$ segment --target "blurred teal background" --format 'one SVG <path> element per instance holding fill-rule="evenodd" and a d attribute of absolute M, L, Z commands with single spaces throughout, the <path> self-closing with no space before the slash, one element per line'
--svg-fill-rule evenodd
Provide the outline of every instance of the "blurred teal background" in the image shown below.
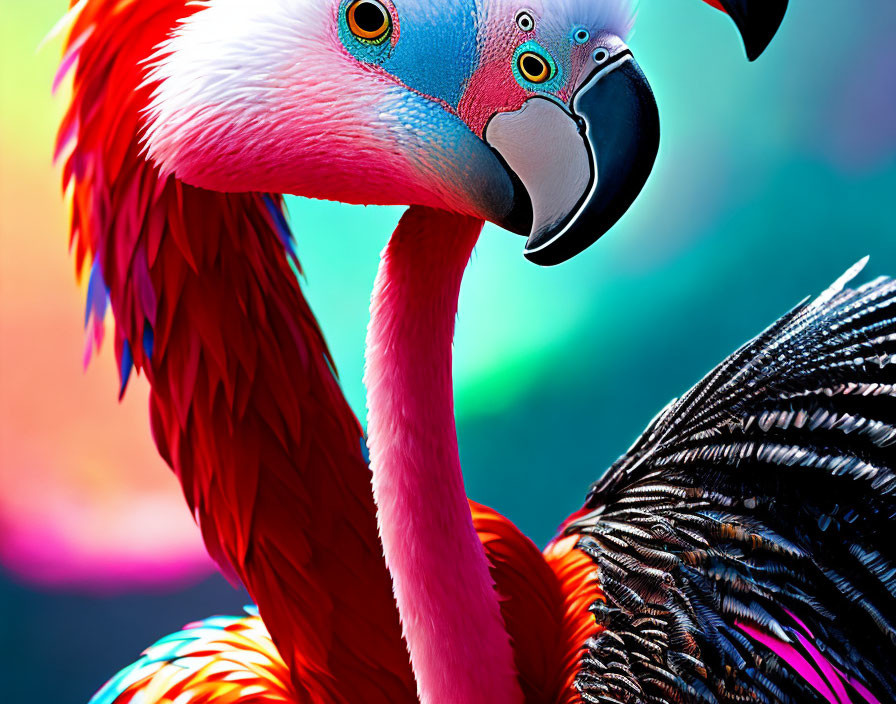
<path fill-rule="evenodd" d="M 896 272 L 896 9 L 892 0 L 794 0 L 779 36 L 759 62 L 749 65 L 729 19 L 696 0 L 643 0 L 632 47 L 656 94 L 662 118 L 662 144 L 658 164 L 642 196 L 618 226 L 585 254 L 560 268 L 540 269 L 522 259 L 522 239 L 490 227 L 484 233 L 463 287 L 456 344 L 457 413 L 461 455 L 470 496 L 507 514 L 540 545 L 550 538 L 558 522 L 580 505 L 587 487 L 632 441 L 664 403 L 683 392 L 726 355 L 806 295 L 818 292 L 862 256 L 873 255 L 866 276 Z M 80 592 L 32 587 L 10 577 L 0 580 L 0 682 L 12 702 L 82 702 L 117 668 L 129 662 L 153 639 L 212 612 L 234 612 L 245 599 L 216 577 L 192 586 L 100 597 Z M 329 339 L 346 393 L 357 413 L 364 418 L 362 372 L 367 303 L 381 249 L 401 214 L 399 209 L 359 208 L 290 198 L 289 207 L 306 276 L 305 289 Z M 17 9 L 16 21 L 27 22 L 27 10 Z"/>
<path fill-rule="evenodd" d="M 629 444 L 664 403 L 683 392 L 721 359 L 809 293 L 817 293 L 864 254 L 873 255 L 868 274 L 896 271 L 896 5 L 888 0 L 867 0 L 860 5 L 846 0 L 794 0 L 779 37 L 757 63 L 748 64 L 728 18 L 692 0 L 643 0 L 631 45 L 654 89 L 662 118 L 662 144 L 657 166 L 640 199 L 617 226 L 585 254 L 557 268 L 540 269 L 522 259 L 522 239 L 488 226 L 464 282 L 458 324 L 455 363 L 460 446 L 469 495 L 510 515 L 539 544 L 547 540 L 560 519 L 579 506 L 585 489 Z M 289 205 L 307 278 L 306 290 L 332 346 L 347 395 L 362 418 L 365 393 L 361 384 L 367 304 L 380 250 L 401 214 L 400 209 L 357 208 L 291 199 Z"/>

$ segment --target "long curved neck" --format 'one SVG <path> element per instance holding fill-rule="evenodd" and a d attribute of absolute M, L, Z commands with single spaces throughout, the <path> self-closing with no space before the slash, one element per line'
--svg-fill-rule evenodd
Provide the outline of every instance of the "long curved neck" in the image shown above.
<path fill-rule="evenodd" d="M 453 405 L 451 349 L 460 283 L 471 253 L 482 228 L 482 221 L 422 208 L 411 208 L 404 216 L 382 256 L 371 305 L 372 318 L 367 338 L 368 440 L 381 537 L 422 703 L 483 704 L 512 704 L 523 701 L 513 665 L 513 654 L 483 547 L 474 528 L 459 463 Z"/>

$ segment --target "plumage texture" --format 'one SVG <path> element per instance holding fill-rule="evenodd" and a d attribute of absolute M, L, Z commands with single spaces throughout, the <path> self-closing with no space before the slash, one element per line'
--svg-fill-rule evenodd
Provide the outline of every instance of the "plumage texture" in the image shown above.
<path fill-rule="evenodd" d="M 587 557 L 575 550 L 574 541 L 552 547 L 547 559 L 505 518 L 475 504 L 467 505 L 458 455 L 451 383 L 451 345 L 461 279 L 483 223 L 476 220 L 414 207 L 405 214 L 383 254 L 372 301 L 365 379 L 368 391 L 371 462 L 380 531 L 422 701 L 481 702 L 565 702 L 574 691 L 571 684 L 583 642 L 596 631 L 587 606 L 600 592 Z"/>
<path fill-rule="evenodd" d="M 115 321 L 115 345 L 124 387 L 133 365 L 152 383 L 150 418 L 159 452 L 175 471 L 211 554 L 225 571 L 243 581 L 264 618 L 292 676 L 297 702 L 409 702 L 415 700 L 413 681 L 376 530 L 369 472 L 361 450 L 363 435 L 338 386 L 323 337 L 301 293 L 279 196 L 227 195 L 192 188 L 161 174 L 144 158 L 138 139 L 151 86 L 144 83 L 144 61 L 179 20 L 198 8 L 184 0 L 145 2 L 90 0 L 77 6 L 63 69 L 73 68 L 73 98 L 60 131 L 60 149 L 69 150 L 63 177 L 72 197 L 72 239 L 79 267 L 91 260 L 108 292 Z"/>
<path fill-rule="evenodd" d="M 158 74 L 149 75 L 163 41 L 179 24 L 208 5 L 180 0 L 134 3 L 123 0 L 84 0 L 73 7 L 70 34 L 59 75 L 74 74 L 72 102 L 60 130 L 58 152 L 66 155 L 64 181 L 72 199 L 72 243 L 79 269 L 91 267 L 88 319 L 91 345 L 100 344 L 107 304 L 116 318 L 115 345 L 124 392 L 133 369 L 146 374 L 152 384 L 151 421 L 160 453 L 176 472 L 211 553 L 227 573 L 243 581 L 257 602 L 288 665 L 298 701 L 340 701 L 362 695 L 365 701 L 401 701 L 413 698 L 413 684 L 374 525 L 368 472 L 360 451 L 362 435 L 335 382 L 325 344 L 296 283 L 291 238 L 278 195 L 228 195 L 192 188 L 148 162 L 143 140 Z M 528 651 L 521 627 L 515 625 L 519 653 Z M 532 688 L 552 686 L 527 671 Z M 501 607 L 521 603 L 507 593 Z"/>
<path fill-rule="evenodd" d="M 417 207 L 407 210 L 383 252 L 373 294 L 365 357 L 370 459 L 380 535 L 422 704 L 450 701 L 459 704 L 487 704 L 495 701 L 522 704 L 522 693 L 514 671 L 512 650 L 483 548 L 474 527 L 465 492 L 459 457 L 454 417 L 451 353 L 460 283 L 484 223 L 480 220 Z"/>
<path fill-rule="evenodd" d="M 606 598 L 591 607 L 605 631 L 592 640 L 576 685 L 587 702 L 882 702 L 896 699 L 896 548 L 892 527 L 896 512 L 896 427 L 896 282 L 882 278 L 854 290 L 842 288 L 858 266 L 819 298 L 794 310 L 732 356 L 681 399 L 664 410 L 632 448 L 592 489 L 583 514 L 571 521 L 566 530 L 595 561 Z"/>
<path fill-rule="evenodd" d="M 330 105 L 331 114 L 295 109 L 301 83 L 293 83 L 299 27 L 264 12 L 313 5 L 266 0 L 249 10 L 239 0 L 189 1 L 80 0 L 75 7 L 61 75 L 74 72 L 73 101 L 60 131 L 59 150 L 67 153 L 64 180 L 73 198 L 72 237 L 79 269 L 90 262 L 88 319 L 90 345 L 100 344 L 107 304 L 116 318 L 115 343 L 123 395 L 133 369 L 146 374 L 152 386 L 151 422 L 160 453 L 176 472 L 210 551 L 225 571 L 242 581 L 258 604 L 284 662 L 280 663 L 261 634 L 215 652 L 221 663 L 196 670 L 195 679 L 210 686 L 180 692 L 176 698 L 217 697 L 216 701 L 273 701 L 290 695 L 296 702 L 411 702 L 415 689 L 377 536 L 361 431 L 338 387 L 325 343 L 298 286 L 291 234 L 275 189 L 366 202 L 417 202 L 477 215 L 491 213 L 490 197 L 507 190 L 506 176 L 489 150 L 448 106 L 461 111 L 460 80 L 446 93 L 459 103 L 423 93 L 323 43 L 336 40 L 329 29 L 304 38 L 327 51 L 320 56 L 352 64 L 354 81 L 371 80 L 362 100 L 339 84 L 311 106 Z M 526 701 L 569 701 L 582 638 L 599 636 L 600 628 L 582 606 L 601 593 L 596 578 L 570 541 L 553 545 L 545 561 L 508 521 L 473 507 L 473 525 L 486 549 L 513 658 Z M 189 634 L 137 664 L 146 677 L 108 695 L 160 698 L 177 673 L 203 661 L 191 648 L 206 642 Z M 607 23 L 596 29 L 626 32 L 631 17 L 626 0 L 591 5 L 575 0 L 565 9 Z M 353 153 L 339 144 L 391 154 L 395 160 L 374 160 L 360 191 Z M 259 652 L 272 676 L 250 685 L 226 663 L 255 662 Z M 193 188 L 172 175 L 179 157 L 183 172 L 231 195 Z M 263 67 L 241 61 L 236 47 L 258 48 Z M 220 28 L 237 32 L 218 65 Z M 473 97 L 505 98 L 484 80 Z M 568 43 L 567 27 L 558 19 L 554 39 Z M 500 101 L 470 111 L 472 115 L 508 106 Z M 377 123 L 381 143 L 372 140 L 367 122 Z M 197 44 L 196 26 L 212 30 Z M 357 104 L 372 111 L 345 116 Z M 214 679 L 218 671 L 234 675 L 225 682 Z M 463 40 L 481 50 L 476 34 Z M 329 17 L 319 2 L 314 17 Z M 461 0 L 453 8 L 481 7 Z M 239 620 L 233 629 L 258 627 Z"/>
<path fill-rule="evenodd" d="M 892 453 L 896 351 L 896 282 L 881 279 L 855 290 L 841 289 L 842 282 L 811 304 L 801 305 L 727 360 L 680 401 L 670 405 L 604 479 L 595 485 L 586 505 L 542 555 L 505 517 L 471 503 L 474 525 L 488 557 L 527 704 L 550 702 L 650 703 L 831 702 L 838 704 L 893 700 L 894 567 L 891 523 L 894 517 Z M 139 689 L 154 693 L 169 685 L 168 663 L 190 670 L 178 686 L 200 680 L 206 660 L 182 660 L 180 649 L 158 650 L 113 680 L 98 704 L 128 704 Z M 227 663 L 272 662 L 261 639 L 226 640 L 217 655 Z M 289 689 L 262 678 L 257 683 L 268 687 L 232 701 L 266 703 Z M 786 459 L 781 446 L 806 448 Z M 193 641 L 190 631 L 162 642 Z M 814 462 L 821 452 L 840 461 Z M 202 697 L 219 691 L 209 684 Z"/>
<path fill-rule="evenodd" d="M 499 595 L 502 615 L 514 648 L 515 665 L 527 704 L 574 704 L 580 700 L 572 684 L 586 638 L 595 632 L 596 626 L 587 606 L 601 593 L 595 581 L 596 572 L 588 556 L 575 548 L 575 540 L 555 543 L 546 561 L 532 541 L 521 533 L 508 519 L 489 508 L 470 501 L 473 524 L 486 551 L 490 572 Z M 291 684 L 289 671 L 274 649 L 266 628 L 252 608 L 246 617 L 214 617 L 191 625 L 166 637 L 148 649 L 140 659 L 114 676 L 95 696 L 89 704 L 130 704 L 175 701 L 179 704 L 262 704 L 300 701 Z"/>
<path fill-rule="evenodd" d="M 487 119 L 498 112 L 516 110 L 533 95 L 544 94 L 566 101 L 591 72 L 593 51 L 608 35 L 626 36 L 634 18 L 630 0 L 567 0 L 558 4 L 539 0 L 525 6 L 539 18 L 533 33 L 522 33 L 514 19 L 522 6 L 510 0 L 443 0 L 434 14 L 431 0 L 402 0 L 389 4 L 394 23 L 389 41 L 375 46 L 354 37 L 345 26 L 345 0 L 204 0 L 151 55 L 147 74 L 154 87 L 146 108 L 143 140 L 151 160 L 186 183 L 222 192 L 267 191 L 364 204 L 391 204 L 427 206 L 493 220 L 505 215 L 513 200 L 512 183 L 500 161 L 481 138 Z M 558 66 L 557 77 L 541 85 L 521 84 L 514 55 L 525 41 L 536 41 Z M 583 44 L 570 41 L 574 30 L 586 30 L 592 37 Z"/>
<path fill-rule="evenodd" d="M 92 698 L 90 704 L 137 704 L 141 702 L 188 702 L 192 704 L 270 704 L 294 702 L 297 698 L 291 686 L 288 669 L 277 651 L 265 626 L 253 609 L 248 609 L 249 615 L 241 617 L 215 617 L 185 626 L 183 630 L 164 637 L 146 650 L 140 659 L 117 674 Z"/>
<path fill-rule="evenodd" d="M 473 524 L 483 545 L 499 598 L 503 620 L 513 647 L 514 663 L 526 704 L 570 704 L 578 699 L 572 681 L 579 664 L 583 644 L 587 637 L 596 633 L 596 626 L 587 609 L 588 605 L 602 594 L 595 580 L 596 573 L 589 559 L 575 548 L 575 541 L 562 545 L 555 545 L 550 555 L 545 555 L 507 518 L 493 510 L 471 501 Z"/>

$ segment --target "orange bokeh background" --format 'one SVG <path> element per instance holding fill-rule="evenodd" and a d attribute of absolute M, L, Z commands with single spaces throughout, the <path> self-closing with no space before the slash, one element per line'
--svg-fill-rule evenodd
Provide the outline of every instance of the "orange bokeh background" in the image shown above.
<path fill-rule="evenodd" d="M 15 4 L 4 1 L 0 61 L 2 80 L 0 95 L 0 563 L 23 577 L 45 583 L 115 590 L 139 584 L 185 579 L 207 573 L 211 567 L 174 477 L 155 452 L 148 428 L 146 382 L 134 378 L 121 405 L 117 400 L 118 378 L 110 344 L 86 368 L 82 369 L 84 287 L 78 292 L 73 261 L 67 253 L 67 207 L 61 195 L 59 171 L 50 161 L 55 127 L 64 104 L 64 95 L 50 96 L 50 86 L 62 43 L 57 38 L 35 52 L 43 37 L 65 10 L 65 1 Z"/>

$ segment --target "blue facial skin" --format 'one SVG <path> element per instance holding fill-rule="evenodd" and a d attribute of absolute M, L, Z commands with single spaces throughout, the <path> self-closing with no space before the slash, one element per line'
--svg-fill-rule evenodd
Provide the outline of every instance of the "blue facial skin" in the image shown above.
<path fill-rule="evenodd" d="M 400 32 L 400 40 L 392 47 L 391 36 L 377 46 L 354 37 L 348 26 L 346 12 L 352 0 L 342 0 L 338 12 L 338 33 L 342 43 L 357 60 L 378 65 L 412 89 L 455 108 L 459 105 L 465 86 L 479 62 L 475 0 L 457 0 L 441 3 L 438 12 L 433 12 L 432 5 L 417 1 L 395 2 L 394 10 L 398 17 L 398 26 L 392 30 Z M 420 58 L 438 54 L 438 58 L 431 63 Z M 393 9 L 388 0 L 381 0 L 387 10 Z"/>
<path fill-rule="evenodd" d="M 431 4 L 417 0 L 379 0 L 383 7 L 392 13 L 394 25 L 391 32 L 398 32 L 399 38 L 395 46 L 391 34 L 378 44 L 360 39 L 349 30 L 346 11 L 354 0 L 341 0 L 337 10 L 338 35 L 345 48 L 359 61 L 377 65 L 416 92 L 456 109 L 459 105 L 468 81 L 479 65 L 480 56 L 477 0 L 440 0 L 438 12 L 433 12 Z M 535 17 L 535 29 L 527 33 L 518 28 L 514 17 L 509 15 L 507 30 L 518 35 L 518 43 L 508 70 L 519 84 L 528 92 L 556 97 L 568 81 L 572 63 L 572 54 L 591 41 L 596 29 L 579 23 L 560 27 Z M 519 56 L 528 51 L 539 54 L 552 66 L 552 76 L 538 85 L 525 79 L 519 69 Z"/>
<path fill-rule="evenodd" d="M 378 0 L 392 18 L 392 31 L 377 42 L 357 38 L 349 28 L 347 10 L 355 0 L 340 0 L 336 18 L 338 37 L 351 56 L 361 62 L 377 66 L 403 84 L 387 87 L 377 106 L 381 129 L 388 130 L 403 156 L 418 170 L 421 183 L 432 184 L 430 192 L 445 203 L 467 202 L 471 213 L 500 224 L 516 203 L 515 186 L 504 165 L 485 141 L 473 132 L 456 112 L 472 75 L 479 68 L 482 27 L 477 23 L 477 0 L 443 0 L 437 13 L 423 0 Z M 540 23 L 538 17 L 533 31 L 520 30 L 514 15 L 509 15 L 506 28 L 493 27 L 494 41 L 512 43 L 513 53 L 508 57 L 507 80 L 515 80 L 529 93 L 558 98 L 568 82 L 575 63 L 574 52 L 585 52 L 594 35 L 591 29 L 581 24 Z M 550 77 L 542 83 L 529 82 L 520 72 L 519 59 L 525 52 L 538 53 L 551 67 Z"/>
<path fill-rule="evenodd" d="M 359 39 L 349 30 L 346 11 L 354 0 L 341 0 L 337 16 L 339 38 L 350 54 L 360 61 L 377 65 L 407 86 L 388 86 L 378 105 L 384 128 L 390 129 L 405 158 L 415 165 L 423 183 L 443 184 L 438 194 L 449 203 L 463 198 L 480 214 L 493 221 L 502 218 L 513 205 L 514 190 L 509 175 L 492 150 L 454 113 L 445 109 L 446 105 L 456 110 L 471 76 L 479 61 L 474 0 L 447 1 L 437 14 L 418 0 L 404 0 L 393 5 L 386 0 L 380 2 L 399 19 L 391 31 L 400 33 L 394 47 L 392 36 L 377 44 Z M 431 63 L 420 59 L 435 56 Z M 466 191 L 459 195 L 457 188 Z"/>
<path fill-rule="evenodd" d="M 573 28 L 570 36 L 573 42 L 580 45 L 588 42 L 592 36 L 590 32 L 585 26 L 578 26 Z"/>

